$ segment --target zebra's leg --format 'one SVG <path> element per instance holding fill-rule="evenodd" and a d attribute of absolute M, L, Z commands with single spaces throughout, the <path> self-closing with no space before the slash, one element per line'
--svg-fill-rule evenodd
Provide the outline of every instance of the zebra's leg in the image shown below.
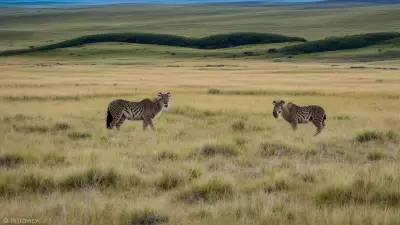
<path fill-rule="evenodd" d="M 314 135 L 313 135 L 314 137 L 320 134 L 324 126 L 322 121 L 320 121 L 313 119 L 312 122 L 315 126 L 316 127 L 316 131 Z"/>
<path fill-rule="evenodd" d="M 144 132 L 148 127 L 149 124 L 145 121 L 147 120 L 143 120 L 143 125 L 142 126 Z"/>
<path fill-rule="evenodd" d="M 294 132 L 295 131 L 297 130 L 298 121 L 297 117 L 294 116 L 291 121 L 291 126 Z"/>
<path fill-rule="evenodd" d="M 122 117 L 123 116 L 123 112 L 122 111 L 113 115 L 112 116 L 112 123 L 111 121 L 110 126 L 111 130 L 114 126 L 116 126 L 119 121 Z"/>
<path fill-rule="evenodd" d="M 120 130 L 121 125 L 123 124 L 126 118 L 125 115 L 122 114 L 122 115 L 118 121 L 115 126 L 116 126 L 117 130 Z"/>
<path fill-rule="evenodd" d="M 147 123 L 154 132 L 156 131 L 155 128 L 155 126 L 152 120 L 153 119 L 149 119 L 148 118 Z"/>

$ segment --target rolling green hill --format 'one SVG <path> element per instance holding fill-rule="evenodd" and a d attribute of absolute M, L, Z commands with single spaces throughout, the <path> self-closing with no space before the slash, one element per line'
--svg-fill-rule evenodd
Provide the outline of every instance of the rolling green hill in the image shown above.
<path fill-rule="evenodd" d="M 78 59 L 82 57 L 87 60 L 98 58 L 105 58 L 138 57 L 143 58 L 152 57 L 161 58 L 165 57 L 182 58 L 203 58 L 207 57 L 218 58 L 289 58 L 322 59 L 335 59 L 370 60 L 395 59 L 400 57 L 400 50 L 399 45 L 400 33 L 392 32 L 372 33 L 329 38 L 307 42 L 303 39 L 298 37 L 289 37 L 275 34 L 241 33 L 214 35 L 198 39 L 179 36 L 156 34 L 109 34 L 85 36 L 45 46 L 30 49 L 12 50 L 0 52 L 0 56 L 23 55 L 53 57 L 59 58 L 72 57 Z"/>
<path fill-rule="evenodd" d="M 92 43 L 111 42 L 120 42 L 129 43 L 161 45 L 181 47 L 186 47 L 202 49 L 211 49 L 226 48 L 244 45 L 257 44 L 278 43 L 299 41 L 303 42 L 307 41 L 304 38 L 287 36 L 275 34 L 259 33 L 237 33 L 213 35 L 201 38 L 188 38 L 181 36 L 161 34 L 137 33 L 111 33 L 107 34 L 88 35 L 57 43 L 38 47 L 32 47 L 28 49 L 12 50 L 0 52 L 0 56 L 4 56 L 11 55 L 52 50 L 60 48 L 64 48 L 78 46 Z"/>
<path fill-rule="evenodd" d="M 224 33 L 243 32 L 274 33 L 291 36 L 303 37 L 309 40 L 317 40 L 332 36 L 341 36 L 372 32 L 391 32 L 400 30 L 400 8 L 397 4 L 390 7 L 384 6 L 341 9 L 319 9 L 301 10 L 291 7 L 269 7 L 215 6 L 157 6 L 152 7 L 146 6 L 137 7 L 129 6 L 113 6 L 92 8 L 70 9 L 27 9 L 0 11 L 0 50 L 27 48 L 31 46 L 41 46 L 51 44 L 81 36 L 103 33 L 152 33 L 178 35 L 192 38 Z"/>

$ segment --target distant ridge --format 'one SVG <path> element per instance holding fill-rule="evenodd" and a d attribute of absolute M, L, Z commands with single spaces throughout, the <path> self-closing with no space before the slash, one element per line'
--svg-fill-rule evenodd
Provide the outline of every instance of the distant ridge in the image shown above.
<path fill-rule="evenodd" d="M 66 0 L 0 0 L 0 7 L 52 7 L 75 6 L 89 6 L 104 5 L 127 4 L 162 4 L 166 5 L 171 4 L 232 4 L 245 4 L 254 5 L 267 4 L 292 3 L 313 2 L 322 1 L 320 0 L 82 0 L 78 1 Z"/>
<path fill-rule="evenodd" d="M 349 2 L 366 3 L 383 4 L 399 4 L 400 2 L 400 0 L 328 0 L 325 2 L 344 2 L 342 3 Z"/>

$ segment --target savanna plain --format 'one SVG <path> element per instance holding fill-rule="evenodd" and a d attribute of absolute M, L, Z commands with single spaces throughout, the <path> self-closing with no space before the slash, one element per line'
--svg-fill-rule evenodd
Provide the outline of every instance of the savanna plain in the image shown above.
<path fill-rule="evenodd" d="M 153 52 L 161 46 L 94 44 L 82 48 L 74 48 L 0 58 L 0 133 L 0 219 L 27 218 L 39 219 L 36 224 L 358 224 L 400 224 L 400 104 L 400 81 L 398 61 L 335 63 L 291 60 L 287 61 L 244 58 L 191 58 L 142 54 L 119 54 L 115 51 L 111 55 L 95 54 L 77 57 L 83 50 L 100 49 L 107 54 L 107 48 L 144 48 Z M 123 124 L 120 131 L 106 129 L 106 110 L 109 103 L 117 98 L 135 101 L 156 97 L 158 92 L 171 92 L 170 108 L 155 120 L 156 132 L 142 131 L 141 122 L 128 121 Z M 296 132 L 281 118 L 275 119 L 272 115 L 273 100 L 295 101 L 298 105 L 321 105 L 327 113 L 326 127 L 318 137 L 312 137 L 316 128 L 311 124 L 300 124 Z M 28 26 L 35 20 L 14 21 Z M 27 40 L 12 44 L 28 45 Z M 317 33 L 321 36 L 325 28 L 321 27 Z M 215 21 L 210 25 L 221 25 Z M 363 9 L 355 9 L 359 14 Z"/>

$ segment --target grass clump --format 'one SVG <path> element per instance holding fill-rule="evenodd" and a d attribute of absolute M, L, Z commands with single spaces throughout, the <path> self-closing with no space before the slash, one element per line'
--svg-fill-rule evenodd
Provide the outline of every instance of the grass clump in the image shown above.
<path fill-rule="evenodd" d="M 400 134 L 394 131 L 394 130 L 390 130 L 385 133 L 386 138 L 390 141 L 399 141 L 400 139 Z"/>
<path fill-rule="evenodd" d="M 261 149 L 261 156 L 266 157 L 276 156 L 281 155 L 285 155 L 289 154 L 294 150 L 292 147 L 285 144 L 277 143 L 262 143 L 260 147 Z"/>
<path fill-rule="evenodd" d="M 334 116 L 333 119 L 336 120 L 351 120 L 350 116 L 342 115 L 340 116 Z"/>
<path fill-rule="evenodd" d="M 371 141 L 377 141 L 382 140 L 384 139 L 384 135 L 382 133 L 374 131 L 366 131 L 357 135 L 356 139 L 358 143 L 363 143 Z"/>
<path fill-rule="evenodd" d="M 207 144 L 201 148 L 201 155 L 208 157 L 213 157 L 219 155 L 229 157 L 233 156 L 237 156 L 239 153 L 237 149 L 234 146 L 222 144 Z"/>
<path fill-rule="evenodd" d="M 209 89 L 208 92 L 208 94 L 215 94 L 213 95 L 220 94 L 221 93 L 220 89 Z"/>
<path fill-rule="evenodd" d="M 396 142 L 400 140 L 400 135 L 396 132 L 394 130 L 390 130 L 386 132 L 366 131 L 361 133 L 357 135 L 356 140 L 356 141 L 360 143 L 364 143 L 372 141 L 389 141 Z"/>
<path fill-rule="evenodd" d="M 18 125 L 13 125 L 14 130 L 18 132 L 27 133 L 38 133 L 42 134 L 46 133 L 50 131 L 50 128 L 46 126 L 42 125 L 24 125 L 16 126 Z"/>
<path fill-rule="evenodd" d="M 79 132 L 76 131 L 68 133 L 68 137 L 73 140 L 89 139 L 92 138 L 92 134 L 87 132 Z"/>
<path fill-rule="evenodd" d="M 192 187 L 188 190 L 183 191 L 179 196 L 179 200 L 180 199 L 188 203 L 209 202 L 214 202 L 225 198 L 229 198 L 233 197 L 234 189 L 232 184 L 221 180 L 214 179 L 200 185 L 196 185 Z"/>
<path fill-rule="evenodd" d="M 261 191 L 266 193 L 270 193 L 286 191 L 290 189 L 293 185 L 287 181 L 283 179 L 279 179 L 275 180 L 271 180 L 273 181 L 267 180 L 268 181 L 265 180 L 260 182 L 254 183 L 256 184 L 251 184 L 246 187 L 245 188 L 245 192 L 249 193 L 253 193 L 255 191 Z"/>
<path fill-rule="evenodd" d="M 11 168 L 13 168 L 24 163 L 24 160 L 22 156 L 14 154 L 6 154 L 1 156 L 0 157 L 0 167 Z"/>
<path fill-rule="evenodd" d="M 47 165 L 52 166 L 63 164 L 66 160 L 66 157 L 61 155 L 59 155 L 55 153 L 47 153 L 49 154 L 45 154 L 42 158 L 43 163 Z"/>
<path fill-rule="evenodd" d="M 21 113 L 18 113 L 13 116 L 5 116 L 3 120 L 5 121 L 3 122 L 9 122 L 14 121 L 19 122 L 27 120 L 33 119 L 33 117 L 25 115 Z"/>
<path fill-rule="evenodd" d="M 42 193 L 48 193 L 52 191 L 56 188 L 56 184 L 53 179 L 44 177 L 45 176 L 34 174 L 31 174 L 24 176 L 20 182 L 20 184 L 21 192 Z"/>
<path fill-rule="evenodd" d="M 68 123 L 59 122 L 61 123 L 57 123 L 53 126 L 53 130 L 56 131 L 64 131 L 72 128 L 71 127 Z"/>
<path fill-rule="evenodd" d="M 141 210 L 137 210 L 133 212 L 127 213 L 129 212 L 123 212 L 120 217 L 120 222 L 121 224 L 132 225 L 154 225 L 159 224 L 168 223 L 169 219 L 169 217 L 154 210 L 151 210 L 146 208 L 146 209 Z"/>
<path fill-rule="evenodd" d="M 67 178 L 60 183 L 61 188 L 68 190 L 70 189 L 91 188 L 100 188 L 113 187 L 117 187 L 117 186 L 121 179 L 120 175 L 116 173 L 113 169 L 107 170 L 93 169 L 93 168 L 81 173 L 79 173 L 68 176 Z"/>
<path fill-rule="evenodd" d="M 385 156 L 384 152 L 380 150 L 375 150 L 377 151 L 374 151 L 367 153 L 367 159 L 371 161 L 377 161 L 383 159 Z"/>
<path fill-rule="evenodd" d="M 343 186 L 330 186 L 324 189 L 317 194 L 315 198 L 317 204 L 336 204 L 340 205 L 355 204 L 379 204 L 389 206 L 396 206 L 400 205 L 400 192 L 398 191 L 389 190 L 385 187 L 373 182 L 369 181 L 370 180 L 356 179 L 351 185 Z"/>
<path fill-rule="evenodd" d="M 183 107 L 181 107 L 173 109 L 172 112 L 178 115 L 186 116 L 187 117 L 197 119 L 203 119 L 209 117 L 217 116 L 222 114 L 223 113 L 219 111 L 201 110 L 191 107 L 185 106 Z"/>
<path fill-rule="evenodd" d="M 237 121 L 233 123 L 232 122 L 231 129 L 235 132 L 241 132 L 245 130 L 245 125 L 243 121 Z"/>
<path fill-rule="evenodd" d="M 169 173 L 164 172 L 163 174 L 156 183 L 156 186 L 164 190 L 170 190 L 175 188 L 181 185 L 185 182 L 185 177 L 182 175 L 177 173 L 173 173 L 169 172 Z"/>
<path fill-rule="evenodd" d="M 0 197 L 7 197 L 16 196 L 18 193 L 18 187 L 15 182 L 15 178 L 0 176 Z"/>
<path fill-rule="evenodd" d="M 160 153 L 159 153 L 157 157 L 157 159 L 161 161 L 162 160 L 169 160 L 174 161 L 178 159 L 179 158 L 178 154 L 174 153 L 175 152 L 170 152 L 164 151 Z"/>
<path fill-rule="evenodd" d="M 198 178 L 202 175 L 202 171 L 198 169 L 194 168 L 191 169 L 190 168 L 188 172 L 189 176 L 189 180 L 197 179 Z"/>

